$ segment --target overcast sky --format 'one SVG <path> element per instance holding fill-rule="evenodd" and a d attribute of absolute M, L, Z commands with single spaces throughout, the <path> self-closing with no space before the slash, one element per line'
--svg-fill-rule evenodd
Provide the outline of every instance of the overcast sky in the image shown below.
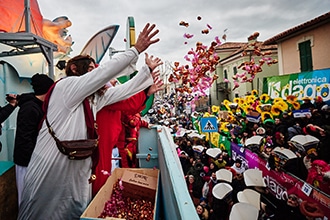
<path fill-rule="evenodd" d="M 127 17 L 130 16 L 134 17 L 136 33 L 137 36 L 147 22 L 156 24 L 160 32 L 158 36 L 162 41 L 150 47 L 147 52 L 160 57 L 165 61 L 185 63 L 183 58 L 190 49 L 195 47 L 195 43 L 199 41 L 208 46 L 217 35 L 221 38 L 226 28 L 227 42 L 247 42 L 247 37 L 256 31 L 260 33 L 258 40 L 263 41 L 280 33 L 330 11 L 330 0 L 249 0 L 191 0 L 187 1 L 173 0 L 79 0 L 58 0 L 54 1 L 44 0 L 39 0 L 39 7 L 44 18 L 52 20 L 60 16 L 67 16 L 72 22 L 72 26 L 68 28 L 68 33 L 72 36 L 74 43 L 70 57 L 79 54 L 83 47 L 94 34 L 107 26 L 115 24 L 120 25 L 117 35 L 110 46 L 118 50 L 125 50 L 126 27 Z M 202 34 L 201 31 L 207 28 L 207 24 L 212 28 L 208 34 Z M 189 27 L 179 26 L 180 20 L 189 23 Z M 194 37 L 187 39 L 182 36 L 186 33 L 194 35 Z M 200 21 L 196 18 L 200 16 Z"/>

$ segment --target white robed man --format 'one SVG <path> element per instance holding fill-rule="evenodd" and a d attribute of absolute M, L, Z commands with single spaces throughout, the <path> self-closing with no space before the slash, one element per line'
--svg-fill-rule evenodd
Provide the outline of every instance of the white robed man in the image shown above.
<path fill-rule="evenodd" d="M 84 114 L 83 100 L 87 97 L 93 97 L 90 103 L 95 118 L 96 112 L 105 106 L 125 99 L 145 89 L 154 84 L 153 69 L 162 64 L 161 59 L 145 54 L 145 63 L 135 77 L 123 84 L 109 89 L 104 94 L 100 95 L 96 92 L 113 78 L 117 78 L 121 71 L 135 61 L 141 52 L 145 51 L 150 46 L 160 40 L 154 36 L 160 31 L 148 23 L 140 33 L 135 46 L 120 54 L 116 57 L 102 64 L 95 68 L 96 62 L 90 57 L 86 56 L 85 61 L 89 59 L 88 63 L 79 64 L 80 55 L 68 61 L 66 68 L 66 73 L 70 72 L 71 76 L 66 77 L 57 82 L 50 97 L 47 112 L 47 118 L 57 137 L 61 140 L 78 140 L 87 138 L 87 127 Z M 44 121 L 37 139 L 37 143 L 27 170 L 18 219 L 22 220 L 55 219 L 79 219 L 84 210 L 92 199 L 91 186 L 89 179 L 91 175 L 92 161 L 91 157 L 80 160 L 70 160 L 67 155 L 60 152 Z"/>

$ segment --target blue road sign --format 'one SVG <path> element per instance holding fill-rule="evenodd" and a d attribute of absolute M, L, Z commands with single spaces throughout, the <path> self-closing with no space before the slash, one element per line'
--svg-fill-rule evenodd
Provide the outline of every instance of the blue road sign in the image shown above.
<path fill-rule="evenodd" d="M 218 131 L 217 118 L 215 117 L 204 117 L 206 118 L 201 118 L 201 131 L 204 132 L 216 132 Z"/>

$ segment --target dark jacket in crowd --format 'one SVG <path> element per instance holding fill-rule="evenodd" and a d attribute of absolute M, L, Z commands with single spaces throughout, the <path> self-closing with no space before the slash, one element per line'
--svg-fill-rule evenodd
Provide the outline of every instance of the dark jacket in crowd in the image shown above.
<path fill-rule="evenodd" d="M 29 162 L 36 143 L 37 138 L 39 130 L 39 126 L 40 122 L 43 117 L 42 105 L 43 103 L 42 101 L 35 97 L 34 93 L 27 93 L 21 95 L 18 105 L 20 108 L 18 112 L 17 119 L 16 133 L 14 151 L 14 163 L 21 166 L 27 166 Z"/>
<path fill-rule="evenodd" d="M 7 106 L 1 107 L 0 105 L 0 136 L 2 133 L 2 125 L 1 125 L 10 115 L 14 110 L 15 108 L 13 105 L 9 104 L 5 105 Z M 0 152 L 2 148 L 2 143 L 0 141 Z"/>
<path fill-rule="evenodd" d="M 282 210 L 278 212 L 275 219 L 278 220 L 295 220 L 297 219 L 302 220 L 306 220 L 306 218 L 300 211 L 299 207 L 292 207 L 288 205 L 284 205 L 278 209 Z"/>
<path fill-rule="evenodd" d="M 325 161 L 329 164 L 330 164 L 330 149 L 329 145 L 330 141 L 330 125 L 326 125 L 322 127 L 324 129 L 326 134 L 323 136 L 322 136 L 319 138 L 320 142 L 318 148 L 319 148 L 318 151 L 319 159 L 321 159 Z"/>
<path fill-rule="evenodd" d="M 5 105 L 7 106 L 1 107 L 0 108 L 0 129 L 1 127 L 1 123 L 3 123 L 10 115 L 14 110 L 15 108 L 13 105 L 9 104 Z M 0 130 L 0 135 L 1 133 L 1 128 Z"/>
<path fill-rule="evenodd" d="M 221 199 L 221 200 L 214 197 L 213 200 L 213 204 L 211 208 L 213 211 L 210 216 L 210 220 L 227 220 L 229 217 L 231 209 L 232 206 L 227 203 L 224 199 Z"/>
<path fill-rule="evenodd" d="M 314 107 L 314 104 L 309 101 L 310 102 L 304 102 L 304 103 L 300 105 L 300 109 L 314 109 L 315 105 Z"/>

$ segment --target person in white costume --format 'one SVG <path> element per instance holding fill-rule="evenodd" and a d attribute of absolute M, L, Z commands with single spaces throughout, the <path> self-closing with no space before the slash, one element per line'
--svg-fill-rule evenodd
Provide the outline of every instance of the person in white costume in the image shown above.
<path fill-rule="evenodd" d="M 79 65 L 69 61 L 67 66 L 66 72 L 70 72 L 75 76 L 70 76 L 62 79 L 56 84 L 50 98 L 47 113 L 47 119 L 60 140 L 75 140 L 87 138 L 87 128 L 84 115 L 83 100 L 87 97 L 94 97 L 90 102 L 95 119 L 96 112 L 105 106 L 125 99 L 149 87 L 154 83 L 152 71 L 158 66 L 162 64 L 161 59 L 150 56 L 146 53 L 145 63 L 139 71 L 137 75 L 127 82 L 123 84 L 109 89 L 100 97 L 96 92 L 112 79 L 118 77 L 121 71 L 137 59 L 140 53 L 144 51 L 151 45 L 159 41 L 159 38 L 154 39 L 159 30 L 155 29 L 155 25 L 146 24 L 139 36 L 134 47 L 120 54 L 115 58 L 108 61 L 95 68 L 95 62 L 92 58 L 87 66 Z M 44 121 L 38 136 L 36 146 L 27 169 L 21 204 L 19 210 L 18 219 L 22 220 L 57 219 L 79 219 L 81 215 L 91 200 L 91 186 L 89 179 L 91 175 L 92 161 L 91 157 L 81 160 L 71 160 L 59 151 L 52 136 L 49 134 L 47 126 Z"/>
<path fill-rule="evenodd" d="M 237 158 L 234 163 L 231 167 L 232 168 L 236 171 L 237 174 L 241 174 L 245 171 L 245 167 L 243 166 L 242 165 L 242 160 Z"/>

